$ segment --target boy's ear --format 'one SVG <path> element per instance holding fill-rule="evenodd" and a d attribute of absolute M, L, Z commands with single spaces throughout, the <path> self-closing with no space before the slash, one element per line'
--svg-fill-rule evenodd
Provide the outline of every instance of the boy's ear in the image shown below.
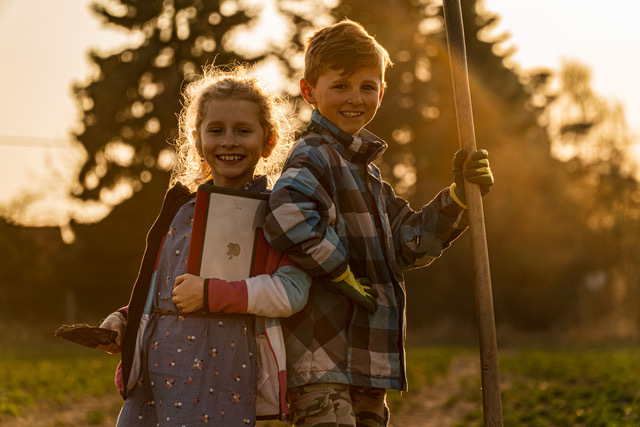
<path fill-rule="evenodd" d="M 302 96 L 306 102 L 312 105 L 316 105 L 315 98 L 313 95 L 313 88 L 305 78 L 300 79 L 300 91 Z"/>
<path fill-rule="evenodd" d="M 380 107 L 383 98 L 384 92 L 384 87 L 381 87 L 379 95 L 378 103 L 378 107 Z"/>

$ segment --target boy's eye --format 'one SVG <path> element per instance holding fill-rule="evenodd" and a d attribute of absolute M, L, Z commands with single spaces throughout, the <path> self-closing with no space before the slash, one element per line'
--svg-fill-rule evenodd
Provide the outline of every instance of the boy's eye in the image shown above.
<path fill-rule="evenodd" d="M 364 90 L 371 91 L 376 91 L 377 89 L 377 87 L 373 85 L 364 85 L 363 88 Z"/>
<path fill-rule="evenodd" d="M 209 133 L 217 134 L 222 133 L 222 128 L 211 128 L 210 130 L 209 128 Z"/>
<path fill-rule="evenodd" d="M 239 130 L 238 128 L 238 133 L 243 134 L 248 134 L 252 132 L 251 129 L 247 128 L 240 128 Z"/>

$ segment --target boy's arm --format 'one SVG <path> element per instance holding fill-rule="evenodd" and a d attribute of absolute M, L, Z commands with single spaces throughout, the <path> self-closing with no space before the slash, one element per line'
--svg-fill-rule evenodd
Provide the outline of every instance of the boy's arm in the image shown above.
<path fill-rule="evenodd" d="M 468 226 L 466 211 L 456 203 L 450 194 L 450 188 L 445 188 L 419 211 L 413 211 L 406 200 L 396 197 L 390 186 L 385 182 L 385 190 L 388 195 L 387 206 L 397 259 L 400 266 L 404 269 L 428 265 L 442 253 Z"/>
<path fill-rule="evenodd" d="M 487 150 L 479 150 L 472 154 L 469 161 L 465 165 L 466 153 L 463 149 L 455 153 L 453 164 L 454 184 L 443 190 L 430 202 L 422 208 L 421 212 L 413 212 L 406 201 L 395 196 L 391 188 L 387 183 L 384 190 L 388 195 L 388 208 L 397 257 L 402 267 L 407 268 L 427 265 L 440 255 L 468 226 L 464 196 L 464 185 L 465 179 L 480 186 L 482 196 L 486 195 L 495 181 L 489 165 Z"/>
<path fill-rule="evenodd" d="M 331 196 L 328 192 L 332 187 L 328 181 L 330 174 L 324 172 L 331 167 L 318 149 L 308 145 L 298 145 L 291 154 L 284 171 L 271 192 L 269 202 L 270 211 L 267 216 L 264 228 L 266 239 L 277 251 L 288 251 L 292 259 L 313 276 L 318 276 L 328 279 L 337 278 L 345 272 L 348 266 L 345 249 L 332 226 L 337 217 L 337 208 L 333 203 Z"/>

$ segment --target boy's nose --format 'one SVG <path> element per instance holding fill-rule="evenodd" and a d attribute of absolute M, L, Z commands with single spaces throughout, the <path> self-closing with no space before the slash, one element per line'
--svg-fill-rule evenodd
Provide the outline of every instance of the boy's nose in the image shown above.
<path fill-rule="evenodd" d="M 363 103 L 363 100 L 362 95 L 359 90 L 353 90 L 349 95 L 348 102 L 354 105 L 359 105 Z"/>

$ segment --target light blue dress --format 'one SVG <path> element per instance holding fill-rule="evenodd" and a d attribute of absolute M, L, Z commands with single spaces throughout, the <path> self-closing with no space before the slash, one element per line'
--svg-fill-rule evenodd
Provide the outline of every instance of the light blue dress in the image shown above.
<path fill-rule="evenodd" d="M 206 424 L 216 426 L 237 426 L 256 425 L 255 407 L 257 368 L 256 345 L 253 329 L 254 315 L 244 315 L 208 314 L 204 317 L 184 316 L 159 313 L 158 309 L 173 312 L 179 311 L 171 300 L 175 278 L 185 273 L 195 205 L 195 200 L 191 200 L 179 209 L 165 238 L 153 278 L 153 306 L 156 310 L 144 337 L 143 373 L 137 387 L 124 403 L 118 421 L 118 426 L 201 426 Z"/>

